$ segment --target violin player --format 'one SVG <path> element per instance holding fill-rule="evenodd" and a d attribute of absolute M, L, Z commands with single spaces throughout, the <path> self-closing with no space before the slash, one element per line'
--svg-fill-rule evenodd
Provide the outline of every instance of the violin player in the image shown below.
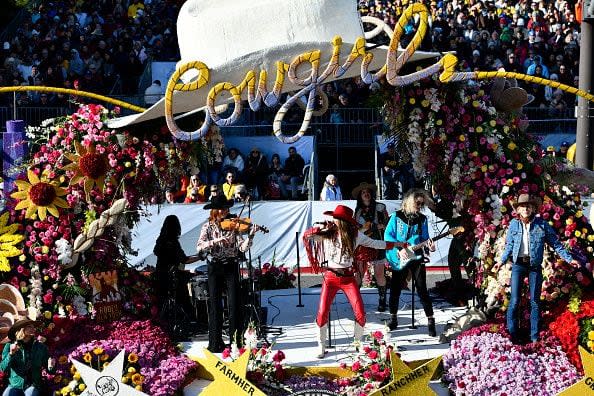
<path fill-rule="evenodd" d="M 239 230 L 241 224 L 237 221 L 237 227 L 233 226 L 233 218 L 229 219 L 229 210 L 233 205 L 233 201 L 226 199 L 224 195 L 218 195 L 203 208 L 210 211 L 209 220 L 203 224 L 197 243 L 197 253 L 207 254 L 210 258 L 207 265 L 209 300 L 208 321 L 209 337 L 208 350 L 214 353 L 221 353 L 225 348 L 225 344 L 222 338 L 223 316 L 222 295 L 223 287 L 225 287 L 229 310 L 229 326 L 230 344 L 235 340 L 238 345 L 242 343 L 241 314 L 239 303 L 240 282 L 239 259 L 242 254 L 250 249 L 257 227 L 248 227 L 247 239 L 243 237 Z M 222 224 L 231 222 L 232 226 L 223 228 Z"/>

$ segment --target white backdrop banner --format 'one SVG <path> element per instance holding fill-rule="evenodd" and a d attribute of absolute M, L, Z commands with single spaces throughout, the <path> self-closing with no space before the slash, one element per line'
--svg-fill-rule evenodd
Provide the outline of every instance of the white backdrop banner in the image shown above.
<path fill-rule="evenodd" d="M 338 203 L 355 209 L 356 201 L 348 201 L 270 201 L 254 202 L 243 210 L 242 217 L 250 217 L 254 224 L 265 226 L 271 231 L 267 234 L 257 233 L 251 251 L 252 260 L 261 257 L 262 263 L 269 262 L 276 255 L 276 261 L 291 266 L 297 265 L 297 249 L 299 249 L 300 266 L 305 267 L 309 266 L 301 238 L 303 232 L 315 222 L 327 219 L 322 212 L 334 209 Z M 150 206 L 146 208 L 149 216 L 141 220 L 134 229 L 132 247 L 138 251 L 138 256 L 130 256 L 129 259 L 132 264 L 156 265 L 156 258 L 152 252 L 163 222 L 166 216 L 173 214 L 179 217 L 182 229 L 180 240 L 181 245 L 187 255 L 195 254 L 195 247 L 202 225 L 208 218 L 209 210 L 203 210 L 203 204 L 170 204 L 159 206 Z M 447 255 L 450 238 L 444 238 L 437 242 L 437 251 L 431 254 L 429 266 L 447 266 Z M 425 214 L 429 217 L 430 235 L 437 235 L 446 228 L 445 223 L 426 210 Z M 400 201 L 383 201 L 387 206 L 388 211 L 391 215 L 400 205 Z M 231 209 L 232 213 L 239 214 L 242 204 L 237 204 Z M 197 265 L 186 267 L 189 269 L 206 264 L 198 261 Z"/>

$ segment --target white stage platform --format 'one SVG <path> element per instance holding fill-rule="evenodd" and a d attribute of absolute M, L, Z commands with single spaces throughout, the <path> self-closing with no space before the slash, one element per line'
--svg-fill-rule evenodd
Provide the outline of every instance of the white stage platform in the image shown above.
<path fill-rule="evenodd" d="M 297 289 L 271 290 L 262 292 L 262 307 L 268 307 L 268 326 L 282 327 L 282 335 L 268 337 L 268 342 L 275 342 L 274 349 L 283 351 L 286 356 L 285 364 L 295 366 L 337 366 L 341 363 L 351 364 L 354 351 L 352 343 L 354 321 L 352 310 L 344 294 L 339 292 L 332 306 L 331 315 L 332 347 L 324 359 L 316 359 L 316 335 L 315 318 L 318 306 L 320 288 L 302 288 L 302 302 L 305 307 L 297 307 L 298 301 Z M 399 327 L 390 333 L 391 344 L 396 346 L 404 361 L 412 361 L 432 358 L 442 355 L 449 348 L 449 344 L 440 344 L 438 338 L 427 336 L 426 318 L 417 295 L 415 298 L 415 319 L 416 329 L 411 329 L 411 292 L 404 290 L 400 296 Z M 377 289 L 364 289 L 362 293 L 367 314 L 366 334 L 383 329 L 390 316 L 389 312 L 382 313 L 376 312 L 377 304 Z M 438 336 L 443 330 L 445 324 L 466 312 L 466 307 L 453 307 L 444 301 L 434 298 L 434 315 L 436 319 Z M 191 356 L 203 357 L 203 350 L 207 345 L 207 341 L 196 341 L 184 344 L 184 351 Z M 185 389 L 184 395 L 196 395 L 209 381 L 196 381 Z M 431 385 L 439 394 L 447 394 L 447 390 L 437 383 Z"/>

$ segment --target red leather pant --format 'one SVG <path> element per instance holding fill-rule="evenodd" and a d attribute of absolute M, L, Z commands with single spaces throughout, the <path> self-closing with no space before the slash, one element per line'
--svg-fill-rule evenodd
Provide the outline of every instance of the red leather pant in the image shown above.
<path fill-rule="evenodd" d="M 342 290 L 346 296 L 353 309 L 356 322 L 361 326 L 365 326 L 366 318 L 364 307 L 360 291 L 354 276 L 339 276 L 327 270 L 324 274 L 324 280 L 322 286 L 320 297 L 320 301 L 316 323 L 320 328 L 328 322 L 330 307 L 339 289 Z"/>

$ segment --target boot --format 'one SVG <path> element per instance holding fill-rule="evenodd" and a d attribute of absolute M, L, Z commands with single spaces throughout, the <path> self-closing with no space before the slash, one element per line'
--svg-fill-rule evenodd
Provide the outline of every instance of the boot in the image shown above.
<path fill-rule="evenodd" d="M 362 341 L 364 333 L 364 326 L 361 326 L 359 323 L 355 322 L 354 329 L 354 345 L 357 352 L 359 351 Z"/>
<path fill-rule="evenodd" d="M 429 336 L 434 337 L 436 337 L 436 332 L 435 319 L 433 318 L 428 318 L 428 332 Z"/>
<path fill-rule="evenodd" d="M 326 354 L 325 347 L 326 341 L 327 339 L 328 325 L 326 324 L 318 328 L 318 338 L 317 340 L 318 346 L 317 348 L 318 354 L 315 356 L 320 359 L 324 358 L 325 352 Z"/>
<path fill-rule="evenodd" d="M 379 299 L 377 311 L 380 312 L 385 312 L 386 308 L 386 286 L 378 286 L 378 291 Z"/>
<path fill-rule="evenodd" d="M 395 330 L 398 326 L 398 323 L 397 314 L 392 314 L 391 316 L 391 320 L 388 326 L 390 330 L 391 331 Z"/>

